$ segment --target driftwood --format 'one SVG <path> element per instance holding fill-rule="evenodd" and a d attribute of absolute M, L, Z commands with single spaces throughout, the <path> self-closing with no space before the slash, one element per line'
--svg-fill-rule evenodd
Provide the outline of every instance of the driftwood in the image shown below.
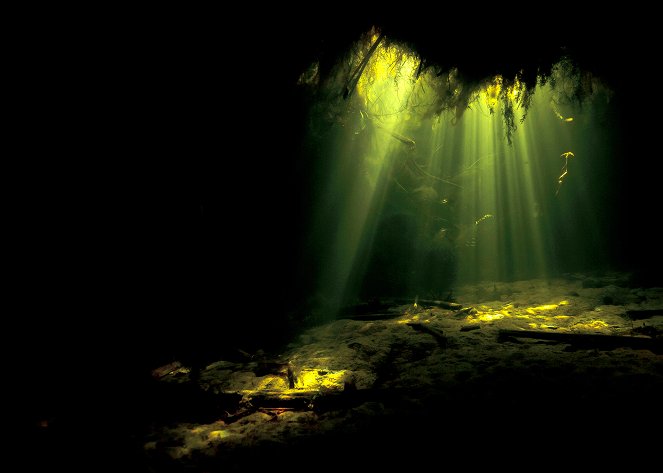
<path fill-rule="evenodd" d="M 433 336 L 440 346 L 446 347 L 447 343 L 447 339 L 445 335 L 444 337 L 443 331 L 435 329 L 427 325 L 420 323 L 410 322 L 406 324 L 411 327 L 416 331 L 429 334 Z"/>
<path fill-rule="evenodd" d="M 258 411 L 309 411 L 318 407 L 318 399 L 322 396 L 319 390 L 302 391 L 290 392 L 286 394 L 280 391 L 264 391 L 258 392 L 249 396 L 245 396 L 235 400 L 234 406 L 225 405 L 222 417 L 224 421 L 229 424 L 239 420 Z M 345 391 L 341 392 L 325 393 L 323 397 L 337 397 L 341 395 L 346 395 Z M 231 392 L 222 394 L 227 395 L 236 394 Z"/>
<path fill-rule="evenodd" d="M 394 298 L 393 301 L 398 304 L 414 304 L 415 302 L 419 305 L 426 306 L 434 306 L 450 310 L 458 310 L 462 308 L 462 304 L 446 301 L 438 300 L 420 299 L 414 300 L 410 298 Z"/>
<path fill-rule="evenodd" d="M 663 315 L 663 309 L 637 309 L 633 310 L 627 310 L 626 315 L 629 319 L 634 320 L 638 320 L 650 318 L 657 315 Z"/>
<path fill-rule="evenodd" d="M 319 390 L 303 390 L 301 391 L 290 392 L 286 394 L 280 391 L 260 391 L 245 398 L 242 402 L 243 408 L 289 408 L 299 410 L 308 410 L 313 399 L 319 395 Z"/>
<path fill-rule="evenodd" d="M 457 318 L 461 317 L 464 317 L 469 314 L 469 313 L 472 309 L 472 307 L 467 307 L 457 311 L 452 314 L 451 313 L 451 317 Z"/>
<path fill-rule="evenodd" d="M 277 391 L 264 391 L 250 396 L 237 403 L 234 410 L 226 409 L 222 417 L 225 423 L 233 423 L 257 411 L 263 412 L 271 415 L 286 411 L 305 411 L 324 412 L 332 410 L 352 408 L 369 401 L 386 402 L 397 402 L 404 396 L 404 391 L 397 389 L 347 389 L 322 392 L 319 390 L 284 393 Z"/>
<path fill-rule="evenodd" d="M 591 334 L 560 332 L 549 332 L 526 330 L 501 329 L 498 333 L 498 340 L 502 342 L 507 341 L 513 338 L 530 338 L 548 340 L 569 344 L 579 348 L 592 348 L 610 350 L 622 347 L 629 347 L 635 349 L 646 349 L 656 353 L 663 353 L 663 339 L 658 338 L 612 335 Z"/>
<path fill-rule="evenodd" d="M 346 319 L 363 321 L 382 320 L 386 320 L 398 317 L 404 314 L 394 312 L 387 313 L 376 313 L 358 314 L 343 316 L 340 318 Z"/>
<path fill-rule="evenodd" d="M 346 307 L 341 312 L 340 318 L 346 319 L 367 321 L 376 320 L 385 320 L 395 318 L 404 314 L 394 309 L 400 305 L 411 305 L 415 303 L 422 306 L 434 306 L 450 310 L 460 310 L 453 316 L 469 311 L 471 308 L 462 309 L 462 305 L 457 303 L 439 300 L 403 298 L 391 298 L 380 301 L 373 301 Z"/>
<path fill-rule="evenodd" d="M 460 331 L 463 332 L 471 331 L 480 329 L 481 328 L 480 325 L 476 324 L 472 324 L 474 325 L 465 325 L 460 328 Z"/>

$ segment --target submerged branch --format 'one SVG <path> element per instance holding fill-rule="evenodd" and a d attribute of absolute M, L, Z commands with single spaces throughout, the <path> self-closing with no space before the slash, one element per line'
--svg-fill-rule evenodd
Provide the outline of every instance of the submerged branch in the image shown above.
<path fill-rule="evenodd" d="M 380 34 L 360 64 L 357 68 L 352 74 L 348 80 L 346 84 L 343 96 L 345 100 L 351 95 L 355 88 L 364 70 L 383 38 L 385 34 L 381 33 Z"/>
<path fill-rule="evenodd" d="M 560 156 L 564 158 L 565 160 L 564 164 L 562 168 L 562 173 L 558 178 L 558 184 L 555 196 L 557 196 L 562 185 L 565 177 L 567 176 L 568 172 L 568 161 L 570 157 L 574 157 L 575 156 L 573 152 L 569 151 L 569 152 L 562 153 Z"/>
<path fill-rule="evenodd" d="M 417 163 L 412 159 L 413 164 L 416 168 L 417 171 L 426 177 L 445 183 L 456 187 L 462 189 L 463 187 L 455 183 L 445 179 L 436 176 L 429 173 L 422 168 L 422 166 Z"/>
<path fill-rule="evenodd" d="M 388 129 L 377 123 L 374 120 L 373 122 L 377 128 L 382 130 L 393 138 L 408 146 L 410 150 L 416 148 L 416 142 L 412 139 L 406 136 Z"/>
<path fill-rule="evenodd" d="M 498 333 L 498 340 L 501 342 L 509 341 L 514 338 L 530 338 L 548 340 L 556 342 L 569 344 L 575 347 L 584 349 L 591 348 L 607 350 L 611 350 L 623 347 L 629 347 L 633 349 L 644 349 L 649 350 L 655 353 L 663 353 L 663 340 L 658 338 L 612 335 L 559 332 L 552 332 L 524 330 L 500 329 Z"/>

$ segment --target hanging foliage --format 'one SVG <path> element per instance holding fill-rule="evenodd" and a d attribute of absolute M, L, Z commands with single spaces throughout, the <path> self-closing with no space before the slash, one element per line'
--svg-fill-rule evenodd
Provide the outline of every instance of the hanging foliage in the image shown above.
<path fill-rule="evenodd" d="M 317 100 L 316 119 L 324 121 L 327 125 L 335 123 L 344 125 L 359 114 L 386 128 L 402 120 L 414 123 L 431 118 L 448 120 L 453 125 L 457 124 L 467 109 L 473 106 L 485 106 L 491 115 L 499 110 L 504 126 L 505 138 L 510 145 L 519 124 L 524 122 L 537 85 L 549 84 L 553 91 L 552 110 L 559 116 L 558 105 L 566 103 L 583 103 L 601 94 L 609 97 L 609 90 L 590 72 L 580 70 L 570 58 L 561 55 L 545 67 L 541 64 L 516 70 L 511 77 L 497 70 L 486 69 L 483 76 L 474 71 L 467 72 L 452 65 L 446 67 L 421 55 L 410 45 L 393 39 L 377 28 L 373 28 L 362 36 L 339 62 L 323 77 L 318 63 L 314 62 L 300 77 L 299 84 L 307 86 Z"/>

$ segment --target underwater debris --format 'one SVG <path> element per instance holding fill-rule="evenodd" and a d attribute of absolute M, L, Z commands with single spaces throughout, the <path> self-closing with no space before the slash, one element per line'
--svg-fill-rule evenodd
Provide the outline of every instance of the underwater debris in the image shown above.
<path fill-rule="evenodd" d="M 632 320 L 640 320 L 650 318 L 659 315 L 663 315 L 663 308 L 657 308 L 655 309 L 632 309 L 626 311 L 626 317 Z"/>
<path fill-rule="evenodd" d="M 460 328 L 460 332 L 465 332 L 477 330 L 481 329 L 481 326 L 479 325 L 465 325 Z"/>
<path fill-rule="evenodd" d="M 430 299 L 420 299 L 417 295 L 414 300 L 408 297 L 389 297 L 383 302 L 388 306 L 393 307 L 396 305 L 413 305 L 413 307 L 432 307 L 432 306 L 450 310 L 456 310 L 462 308 L 461 304 L 449 301 Z"/>
<path fill-rule="evenodd" d="M 412 139 L 406 136 L 388 129 L 378 123 L 374 119 L 373 122 L 377 128 L 382 130 L 388 134 L 395 139 L 408 146 L 408 149 L 413 150 L 416 148 L 416 142 Z"/>
<path fill-rule="evenodd" d="M 632 336 L 577 333 L 571 333 L 525 330 L 501 329 L 498 332 L 498 342 L 509 342 L 519 338 L 529 338 L 549 340 L 559 343 L 563 343 L 571 345 L 574 349 L 588 349 L 611 350 L 625 347 L 648 350 L 658 354 L 663 353 L 663 344 L 661 340 L 646 337 Z"/>
<path fill-rule="evenodd" d="M 187 374 L 191 371 L 190 368 L 183 366 L 181 362 L 175 361 L 155 369 L 151 373 L 152 377 L 156 379 L 160 379 L 169 376 L 176 376 L 182 374 Z"/>
<path fill-rule="evenodd" d="M 366 112 L 360 111 L 362 122 L 360 133 L 365 127 L 366 120 L 370 121 L 376 128 L 381 130 L 407 147 L 408 152 L 402 164 L 412 175 L 418 178 L 426 178 L 462 189 L 461 186 L 449 180 L 441 178 L 426 171 L 422 165 L 418 163 L 415 155 L 416 149 L 416 144 L 415 140 L 407 136 L 389 129 L 379 123 L 379 121 L 373 118 Z M 397 180 L 396 183 L 405 193 L 410 191 Z"/>
<path fill-rule="evenodd" d="M 455 247 L 463 247 L 473 248 L 477 246 L 478 235 L 479 231 L 479 224 L 494 216 L 487 214 L 470 224 L 457 224 L 450 227 L 444 226 L 440 227 L 434 234 L 433 238 L 438 241 L 450 240 Z"/>
<path fill-rule="evenodd" d="M 475 225 L 480 225 L 478 224 L 490 218 L 494 218 L 492 214 L 485 214 L 477 220 L 475 221 Z"/>
<path fill-rule="evenodd" d="M 560 156 L 564 158 L 565 160 L 564 164 L 562 168 L 562 173 L 559 177 L 558 180 L 558 184 L 556 192 L 556 197 L 558 194 L 564 179 L 568 173 L 568 162 L 570 157 L 574 157 L 575 156 L 573 152 L 569 151 L 569 152 L 562 153 Z"/>
<path fill-rule="evenodd" d="M 479 230 L 479 225 L 494 217 L 492 214 L 486 214 L 474 221 L 473 224 L 464 227 L 464 229 L 457 238 L 458 241 L 463 243 L 467 247 L 476 247 Z"/>
<path fill-rule="evenodd" d="M 643 335 L 648 336 L 654 338 L 659 337 L 663 334 L 663 330 L 656 327 L 645 324 L 641 326 L 633 328 L 630 332 L 636 335 Z"/>
<path fill-rule="evenodd" d="M 411 327 L 418 332 L 430 334 L 436 341 L 441 347 L 445 348 L 447 345 L 447 338 L 442 330 L 436 329 L 424 324 L 416 322 L 408 322 L 407 325 Z"/>
<path fill-rule="evenodd" d="M 561 121 L 567 123 L 573 122 L 575 118 L 571 117 L 564 117 L 559 111 L 554 101 L 551 101 L 551 105 L 554 115 Z"/>
<path fill-rule="evenodd" d="M 383 39 L 385 34 L 381 33 L 380 34 L 375 41 L 359 65 L 355 70 L 350 76 L 346 85 L 344 89 L 343 96 L 346 100 L 352 93 L 355 89 L 358 82 L 363 72 L 377 48 Z"/>

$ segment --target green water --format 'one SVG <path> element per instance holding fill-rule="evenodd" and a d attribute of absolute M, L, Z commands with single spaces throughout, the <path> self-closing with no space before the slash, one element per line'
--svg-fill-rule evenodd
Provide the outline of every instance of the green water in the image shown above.
<path fill-rule="evenodd" d="M 419 70 L 417 53 L 397 45 L 378 46 L 367 60 L 370 45 L 376 43 L 375 35 L 349 52 L 347 62 L 337 66 L 335 80 L 316 81 L 315 63 L 301 79 L 302 87 L 312 88 L 306 143 L 307 159 L 312 170 L 309 215 L 305 227 L 303 270 L 309 282 L 309 294 L 331 307 L 379 297 L 449 298 L 457 284 L 548 277 L 568 272 L 609 267 L 615 258 L 616 243 L 605 235 L 615 234 L 620 177 L 614 149 L 616 132 L 611 91 L 595 77 L 589 87 L 567 61 L 558 63 L 547 80 L 527 89 L 515 78 L 494 77 L 481 83 L 464 83 L 457 71 Z M 580 100 L 574 96 L 579 87 L 591 91 Z"/>

